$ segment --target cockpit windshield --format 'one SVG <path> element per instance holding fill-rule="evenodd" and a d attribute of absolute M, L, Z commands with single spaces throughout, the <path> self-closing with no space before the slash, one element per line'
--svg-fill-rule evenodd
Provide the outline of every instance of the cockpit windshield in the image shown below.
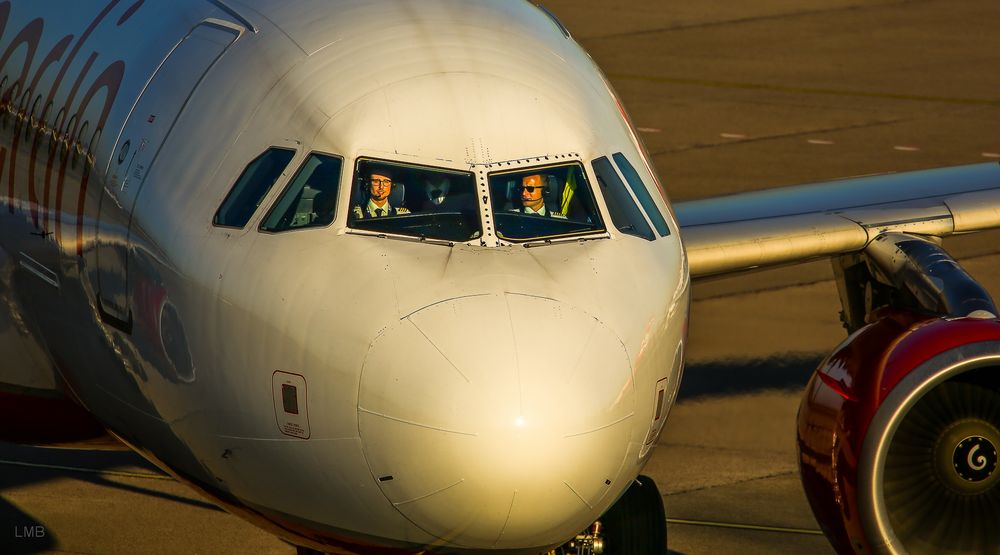
<path fill-rule="evenodd" d="M 497 236 L 503 240 L 520 241 L 546 239 L 604 231 L 605 227 L 598 211 L 591 188 L 581 163 L 574 162 L 492 173 L 489 179 Z"/>
<path fill-rule="evenodd" d="M 475 195 L 475 178 L 471 172 L 361 158 L 357 162 L 348 224 L 351 228 L 431 239 L 463 242 L 478 238 L 482 233 Z"/>

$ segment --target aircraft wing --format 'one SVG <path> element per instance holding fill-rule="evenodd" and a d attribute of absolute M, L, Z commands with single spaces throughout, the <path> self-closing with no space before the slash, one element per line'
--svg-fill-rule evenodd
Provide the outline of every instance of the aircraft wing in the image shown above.
<path fill-rule="evenodd" d="M 704 277 L 861 251 L 880 233 L 892 231 L 939 237 L 1000 227 L 1000 163 L 986 163 L 929 170 L 868 176 L 725 196 L 674 204 L 693 278 Z"/>

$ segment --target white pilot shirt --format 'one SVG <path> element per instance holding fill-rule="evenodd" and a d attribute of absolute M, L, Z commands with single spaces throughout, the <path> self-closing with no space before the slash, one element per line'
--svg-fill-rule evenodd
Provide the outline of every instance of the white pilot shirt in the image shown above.
<path fill-rule="evenodd" d="M 386 216 L 391 214 L 391 205 L 387 202 L 381 207 L 376 204 L 370 198 L 365 208 L 366 217 L 379 217 L 379 213 L 378 210 L 381 210 L 381 216 Z M 404 207 L 398 207 L 396 210 L 396 214 L 408 214 L 411 212 Z M 355 206 L 355 217 L 362 217 L 360 207 Z"/>
<path fill-rule="evenodd" d="M 544 204 L 536 211 L 527 206 L 524 206 L 520 209 L 514 209 L 517 211 L 530 215 L 545 216 L 550 215 L 546 208 Z M 558 212 L 552 212 L 550 217 L 565 219 L 566 216 Z"/>

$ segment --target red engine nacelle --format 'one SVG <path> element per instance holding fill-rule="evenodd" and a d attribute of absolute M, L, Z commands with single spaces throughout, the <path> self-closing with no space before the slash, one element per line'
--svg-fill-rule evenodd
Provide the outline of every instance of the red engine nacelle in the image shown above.
<path fill-rule="evenodd" d="M 1000 446 L 1000 323 L 996 320 L 939 318 L 902 311 L 875 312 L 876 321 L 853 334 L 822 362 L 808 385 L 798 415 L 798 433 L 801 479 L 815 516 L 838 553 L 976 554 L 1000 552 L 1000 474 L 997 470 L 997 451 Z"/>

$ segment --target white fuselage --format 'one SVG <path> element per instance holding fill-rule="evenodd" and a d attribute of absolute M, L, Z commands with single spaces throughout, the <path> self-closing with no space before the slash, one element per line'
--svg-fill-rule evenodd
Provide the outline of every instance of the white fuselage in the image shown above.
<path fill-rule="evenodd" d="M 601 516 L 636 476 L 647 459 L 679 384 L 688 305 L 688 275 L 676 223 L 614 94 L 585 52 L 547 15 L 526 1 L 214 1 L 51 3 L 15 1 L 0 37 L 0 53 L 39 17 L 37 48 L 16 48 L 1 67 L 6 104 L 0 185 L 0 295 L 31 334 L 0 331 L 0 350 L 21 352 L 38 370 L 21 380 L 35 388 L 62 382 L 109 429 L 142 453 L 230 507 L 249 509 L 293 541 L 349 551 L 360 546 L 526 551 L 558 545 Z M 482 208 L 482 237 L 446 244 L 357 231 L 348 225 L 358 157 L 470 172 L 484 184 L 495 171 L 568 160 L 583 164 L 607 229 L 593 236 L 529 244 L 503 240 Z M 344 159 L 335 218 L 330 226 L 274 233 L 260 231 L 260 222 L 311 152 Z M 650 241 L 618 231 L 590 161 L 616 153 L 631 159 L 671 231 Z M 213 217 L 248 163 L 275 146 L 295 154 L 244 227 L 213 226 Z M 21 74 L 40 77 L 25 101 L 6 91 Z M 48 69 L 42 60 L 71 35 Z"/>

